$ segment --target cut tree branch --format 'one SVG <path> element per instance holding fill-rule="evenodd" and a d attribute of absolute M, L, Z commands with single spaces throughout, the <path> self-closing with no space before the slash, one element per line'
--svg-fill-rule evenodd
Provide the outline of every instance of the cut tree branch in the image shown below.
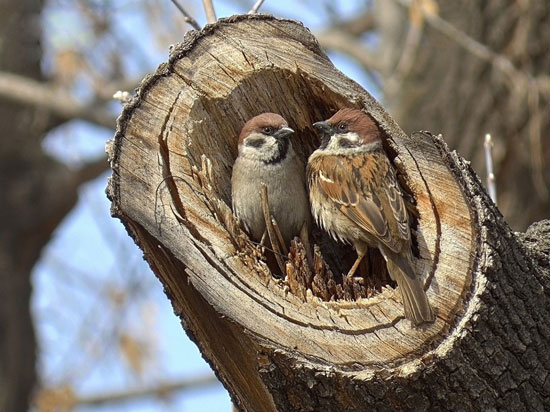
<path fill-rule="evenodd" d="M 72 95 L 63 89 L 57 88 L 47 83 L 37 81 L 26 77 L 11 73 L 5 72 L 0 72 L 0 98 L 4 98 L 19 103 L 39 107 L 50 111 L 54 114 L 68 120 L 78 118 L 103 126 L 113 129 L 116 123 L 116 118 L 104 107 L 97 105 L 89 105 L 83 104 L 74 99 Z"/>
<path fill-rule="evenodd" d="M 546 346 L 550 316 L 548 270 L 538 265 L 503 219 L 467 162 L 449 150 L 442 138 L 423 132 L 406 135 L 376 100 L 334 67 L 309 31 L 295 21 L 275 19 L 262 13 L 222 19 L 196 37 L 188 36 L 183 44 L 172 47 L 171 66 L 163 65 L 140 86 L 147 91 L 125 105 L 109 155 L 114 172 L 107 193 L 113 202 L 112 210 L 143 250 L 184 325 L 231 394 L 239 410 L 259 412 L 310 410 L 318 411 L 408 409 L 418 406 L 421 410 L 520 410 L 522 400 L 530 411 L 548 409 L 548 392 L 544 386 L 550 363 Z M 417 329 L 403 318 L 401 294 L 389 282 L 365 296 L 369 275 L 362 284 L 349 282 L 342 274 L 354 257 L 353 249 L 333 242 L 326 234 L 312 235 L 317 263 L 310 267 L 297 248 L 286 265 L 299 287 L 293 290 L 289 280 L 275 279 L 260 249 L 236 240 L 225 218 L 210 205 L 231 203 L 230 172 L 236 156 L 235 140 L 245 119 L 252 117 L 259 107 L 291 117 L 298 134 L 292 145 L 304 161 L 316 143 L 312 122 L 328 117 L 341 107 L 356 107 L 367 111 L 379 125 L 419 216 L 412 230 L 416 243 L 414 265 L 437 316 L 435 323 Z M 197 191 L 197 182 L 188 171 L 198 168 L 203 155 L 212 160 L 209 172 L 217 186 L 206 195 Z M 168 190 L 158 191 L 168 171 L 177 178 L 178 199 L 174 200 Z M 373 256 L 372 275 L 382 279 L 386 276 L 377 263 L 382 257 Z M 168 212 L 177 202 L 184 206 L 185 221 Z"/>

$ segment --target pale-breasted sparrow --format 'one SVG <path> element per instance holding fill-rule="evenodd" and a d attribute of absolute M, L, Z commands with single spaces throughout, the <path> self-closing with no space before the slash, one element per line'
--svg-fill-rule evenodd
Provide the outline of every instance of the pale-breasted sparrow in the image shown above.
<path fill-rule="evenodd" d="M 294 152 L 289 136 L 294 132 L 282 116 L 272 113 L 264 113 L 250 119 L 244 126 L 238 139 L 238 156 L 234 164 L 231 178 L 233 211 L 253 241 L 259 242 L 264 234 L 265 222 L 262 210 L 260 192 L 260 183 L 265 183 L 267 187 L 270 210 L 278 225 L 287 247 L 294 236 L 298 236 L 304 223 L 309 224 L 310 214 L 306 191 L 304 166 Z"/>

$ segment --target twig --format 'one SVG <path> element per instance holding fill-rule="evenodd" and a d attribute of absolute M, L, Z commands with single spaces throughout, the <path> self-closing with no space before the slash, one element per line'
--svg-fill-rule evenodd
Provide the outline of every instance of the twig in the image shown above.
<path fill-rule="evenodd" d="M 410 22 L 405 41 L 399 60 L 390 76 L 386 82 L 386 88 L 388 92 L 388 95 L 392 95 L 402 89 L 403 80 L 408 76 L 413 66 L 422 37 L 424 26 L 424 17 L 422 13 L 419 9 L 421 6 L 417 2 L 413 2 L 409 10 L 410 14 Z"/>
<path fill-rule="evenodd" d="M 203 5 L 207 19 L 208 23 L 212 24 L 216 22 L 217 20 L 212 0 L 203 0 Z"/>
<path fill-rule="evenodd" d="M 288 254 L 288 250 L 284 241 L 284 239 L 276 221 L 272 216 L 271 220 L 275 234 L 276 234 L 283 253 L 286 257 Z"/>
<path fill-rule="evenodd" d="M 269 207 L 269 201 L 268 196 L 267 187 L 263 182 L 261 185 L 261 201 L 264 218 L 266 225 L 266 229 L 273 249 L 275 253 L 274 254 L 275 257 L 282 274 L 285 275 L 285 266 L 283 261 L 281 257 L 281 252 L 279 247 L 279 243 L 272 224 L 270 212 Z"/>
<path fill-rule="evenodd" d="M 191 25 L 194 29 L 199 30 L 201 29 L 199 25 L 195 19 L 189 14 L 185 11 L 185 9 L 181 6 L 177 0 L 171 0 L 173 4 L 177 7 L 184 17 L 184 21 Z"/>
<path fill-rule="evenodd" d="M 249 14 L 253 14 L 257 13 L 259 8 L 261 7 L 265 0 L 258 0 L 253 6 L 248 13 Z"/>
<path fill-rule="evenodd" d="M 407 33 L 402 53 L 394 72 L 402 79 L 408 75 L 412 68 L 422 37 L 424 26 L 425 14 L 431 15 L 437 13 L 437 4 L 432 0 L 422 0 L 418 1 L 413 1 L 409 9 L 410 19 L 409 29 Z"/>
<path fill-rule="evenodd" d="M 492 150 L 493 144 L 492 139 L 490 134 L 485 134 L 484 147 L 485 155 L 487 174 L 487 185 L 490 196 L 496 206 L 497 202 L 496 184 L 494 172 L 493 167 Z"/>
<path fill-rule="evenodd" d="M 539 99 L 541 95 L 550 95 L 550 77 L 543 74 L 535 77 L 530 73 L 519 69 L 507 57 L 492 50 L 487 46 L 479 42 L 441 18 L 437 14 L 420 7 L 419 9 L 423 14 L 427 22 L 435 29 L 475 56 L 489 63 L 495 68 L 506 75 L 512 82 L 515 90 L 525 90 L 527 94 L 527 101 L 530 113 L 529 128 L 530 149 L 533 160 L 532 175 L 533 181 L 538 194 L 542 199 L 547 199 L 549 195 L 542 173 L 542 155 L 540 139 L 542 126 L 540 120 L 541 115 Z M 411 1 L 405 0 L 393 0 L 405 7 L 411 7 Z M 494 196 L 490 195 L 496 203 L 496 189 Z"/>
<path fill-rule="evenodd" d="M 489 63 L 495 68 L 506 75 L 513 81 L 514 88 L 520 90 L 527 90 L 527 102 L 530 110 L 529 135 L 533 160 L 533 180 L 538 193 L 543 199 L 547 198 L 549 193 L 542 176 L 542 160 L 540 146 L 540 140 L 541 128 L 539 102 L 539 94 L 550 95 L 550 78 L 546 75 L 540 75 L 536 77 L 529 73 L 519 69 L 507 57 L 492 50 L 487 46 L 479 42 L 435 14 L 421 7 L 419 9 L 428 23 L 435 29 L 475 56 Z M 405 0 L 393 0 L 405 7 L 411 7 L 412 2 Z M 496 189 L 494 195 L 490 195 L 496 203 Z"/>

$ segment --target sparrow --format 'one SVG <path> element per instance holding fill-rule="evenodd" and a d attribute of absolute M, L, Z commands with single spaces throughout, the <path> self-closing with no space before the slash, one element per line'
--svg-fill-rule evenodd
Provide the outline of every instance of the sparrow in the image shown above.
<path fill-rule="evenodd" d="M 321 145 L 309 158 L 306 170 L 312 214 L 319 225 L 335 239 L 352 244 L 357 252 L 357 258 L 347 276 L 353 276 L 369 247 L 377 248 L 385 260 L 390 277 L 396 282 L 402 294 L 405 317 L 417 325 L 435 320 L 434 315 L 421 282 L 414 270 L 411 248 L 411 238 L 407 212 L 395 171 L 383 148 L 380 130 L 371 117 L 358 109 L 345 108 L 340 110 L 329 119 L 312 124 L 321 134 Z"/>
<path fill-rule="evenodd" d="M 272 113 L 264 113 L 250 119 L 243 127 L 238 140 L 238 154 L 233 167 L 231 180 L 232 190 L 232 207 L 234 213 L 253 241 L 260 242 L 266 230 L 260 195 L 261 183 L 266 184 L 271 215 L 275 218 L 287 248 L 292 239 L 299 234 L 304 223 L 309 226 L 310 214 L 306 189 L 304 165 L 296 155 L 289 138 L 294 131 L 282 116 Z"/>

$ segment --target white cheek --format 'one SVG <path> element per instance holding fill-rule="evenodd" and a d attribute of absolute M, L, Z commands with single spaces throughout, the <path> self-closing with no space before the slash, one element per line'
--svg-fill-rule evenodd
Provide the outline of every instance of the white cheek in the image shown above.
<path fill-rule="evenodd" d="M 340 143 L 339 145 L 341 139 L 345 139 L 349 141 L 353 144 L 355 144 L 359 145 L 360 143 L 360 138 L 358 134 L 354 132 L 348 132 L 346 133 L 340 134 L 336 134 L 332 136 L 329 143 L 327 147 L 330 149 L 339 149 L 341 148 Z"/>
<path fill-rule="evenodd" d="M 352 143 L 356 144 L 360 143 L 360 138 L 358 134 L 354 132 L 348 132 L 344 134 L 340 134 L 336 135 L 338 137 L 339 141 L 340 139 L 344 139 L 348 140 Z"/>
<path fill-rule="evenodd" d="M 263 145 L 259 147 L 248 146 L 244 144 L 239 147 L 239 155 L 249 159 L 260 160 L 272 157 L 278 150 L 277 142 L 275 138 L 271 136 L 260 136 L 266 141 Z M 254 137 L 252 134 L 250 137 Z"/>

